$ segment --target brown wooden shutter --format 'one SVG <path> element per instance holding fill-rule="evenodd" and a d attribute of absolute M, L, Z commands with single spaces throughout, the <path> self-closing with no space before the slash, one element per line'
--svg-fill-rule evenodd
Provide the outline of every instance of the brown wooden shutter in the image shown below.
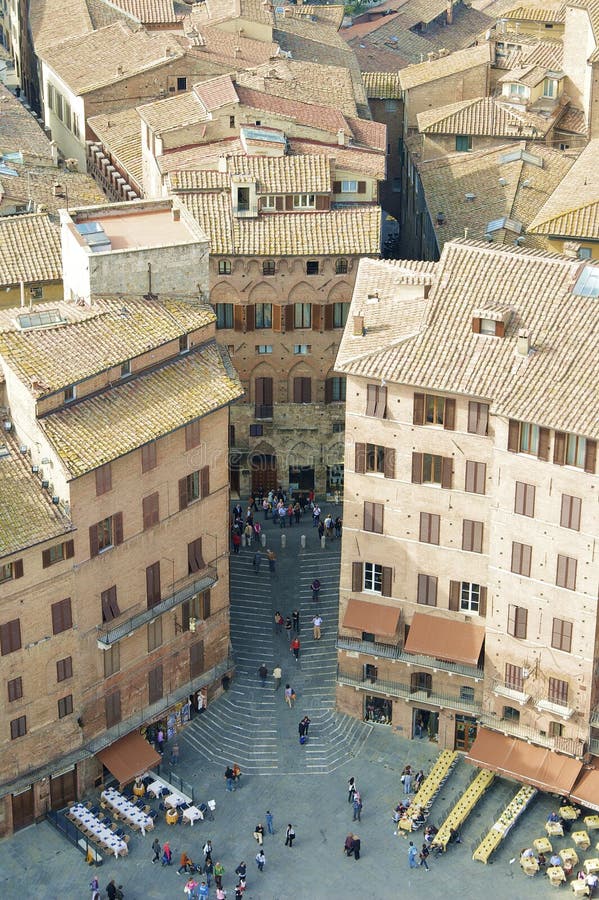
<path fill-rule="evenodd" d="M 284 200 L 283 196 L 276 196 L 275 201 L 275 206 L 277 211 L 282 211 L 284 207 Z"/>
<path fill-rule="evenodd" d="M 96 484 L 96 494 L 100 495 L 111 490 L 112 486 L 111 473 L 111 466 L 109 462 L 95 470 Z"/>
<path fill-rule="evenodd" d="M 293 403 L 301 403 L 301 378 L 295 377 L 293 380 Z"/>
<path fill-rule="evenodd" d="M 495 321 L 495 336 L 503 338 L 505 335 L 505 324 L 502 320 Z"/>
<path fill-rule="evenodd" d="M 375 415 L 380 418 L 386 418 L 387 394 L 387 388 L 382 386 L 377 388 L 377 397 L 375 409 Z"/>
<path fill-rule="evenodd" d="M 286 195 L 285 198 L 285 209 L 288 210 L 293 210 L 293 195 Z"/>
<path fill-rule="evenodd" d="M 560 525 L 577 531 L 580 531 L 581 509 L 581 498 L 563 494 L 561 508 Z"/>
<path fill-rule="evenodd" d="M 562 621 L 561 645 L 560 649 L 566 652 L 571 652 L 572 637 L 572 633 L 573 627 L 572 622 L 566 621 Z"/>
<path fill-rule="evenodd" d="M 554 444 L 553 463 L 559 465 L 564 465 L 566 456 L 566 433 L 556 431 L 554 437 Z"/>
<path fill-rule="evenodd" d="M 421 484 L 422 480 L 423 454 L 412 452 L 412 467 L 411 482 L 417 484 Z"/>
<path fill-rule="evenodd" d="M 142 474 L 152 469 L 156 466 L 156 442 L 153 441 L 141 447 L 141 458 Z"/>
<path fill-rule="evenodd" d="M 123 543 L 123 516 L 122 512 L 118 512 L 113 515 L 113 545 L 119 545 Z"/>
<path fill-rule="evenodd" d="M 538 458 L 545 461 L 549 460 L 550 436 L 550 430 L 546 428 L 539 428 L 539 441 Z"/>
<path fill-rule="evenodd" d="M 442 465 L 441 484 L 442 488 L 450 489 L 452 486 L 452 480 L 453 462 L 452 458 L 443 457 L 442 460 Z"/>
<path fill-rule="evenodd" d="M 452 398 L 446 398 L 444 406 L 444 429 L 449 430 L 455 430 L 455 417 L 456 401 Z"/>
<path fill-rule="evenodd" d="M 46 549 L 42 551 L 42 564 L 43 568 L 49 567 L 52 563 L 51 558 L 51 554 L 50 549 Z"/>
<path fill-rule="evenodd" d="M 13 562 L 13 576 L 15 579 L 23 577 L 24 570 L 23 567 L 23 559 L 18 559 Z"/>
<path fill-rule="evenodd" d="M 449 603 L 448 607 L 450 611 L 459 611 L 460 601 L 461 583 L 458 581 L 450 580 L 449 589 Z"/>
<path fill-rule="evenodd" d="M 527 620 L 528 610 L 522 607 L 516 607 L 515 637 L 521 639 L 526 639 L 527 631 Z"/>
<path fill-rule="evenodd" d="M 363 563 L 359 562 L 352 562 L 352 591 L 357 592 L 361 592 L 363 589 Z"/>
<path fill-rule="evenodd" d="M 472 329 L 473 333 L 478 334 L 480 333 L 481 322 L 480 317 L 473 317 L 472 320 Z"/>
<path fill-rule="evenodd" d="M 476 469 L 476 463 L 467 459 L 465 470 L 465 492 L 475 492 L 475 483 L 476 479 L 475 475 Z"/>
<path fill-rule="evenodd" d="M 520 429 L 518 421 L 509 419 L 508 438 L 508 451 L 513 452 L 519 452 L 519 441 Z"/>
<path fill-rule="evenodd" d="M 202 570 L 205 566 L 202 554 L 202 539 L 198 538 L 188 544 L 188 564 L 189 572 L 192 573 Z"/>
<path fill-rule="evenodd" d="M 366 182 L 362 181 L 358 181 L 357 188 L 357 192 L 358 194 L 362 194 L 366 193 Z"/>
<path fill-rule="evenodd" d="M 156 605 L 161 601 L 160 568 L 160 561 L 152 564 L 146 568 L 146 583 L 147 605 L 149 609 Z"/>
<path fill-rule="evenodd" d="M 363 515 L 363 529 L 372 533 L 373 529 L 374 514 L 373 509 L 373 503 L 364 500 Z"/>
<path fill-rule="evenodd" d="M 238 304 L 234 304 L 234 331 L 243 331 L 244 320 L 243 311 L 243 307 Z"/>
<path fill-rule="evenodd" d="M 485 617 L 487 613 L 487 589 L 484 585 L 480 587 L 479 604 L 479 614 L 481 617 Z"/>
<path fill-rule="evenodd" d="M 393 479 L 395 476 L 395 450 L 392 448 L 388 448 L 386 447 L 384 451 L 384 477 Z"/>
<path fill-rule="evenodd" d="M 183 631 L 189 631 L 190 613 L 190 602 L 191 601 L 187 600 L 183 602 L 181 609 L 182 619 L 182 627 Z"/>
<path fill-rule="evenodd" d="M 89 527 L 90 556 L 93 558 L 99 554 L 98 527 L 97 525 L 93 525 Z"/>
<path fill-rule="evenodd" d="M 341 181 L 334 181 L 333 184 L 333 193 L 338 195 L 341 191 Z"/>
<path fill-rule="evenodd" d="M 324 306 L 324 331 L 332 330 L 334 326 L 334 309 L 333 304 L 329 304 Z"/>
<path fill-rule="evenodd" d="M 413 425 L 424 425 L 424 409 L 425 395 L 422 393 L 414 393 L 413 404 Z"/>
<path fill-rule="evenodd" d="M 316 210 L 325 210 L 329 208 L 329 198 L 325 195 L 320 194 L 315 196 L 315 206 Z"/>
<path fill-rule="evenodd" d="M 333 378 L 328 378 L 325 382 L 325 403 L 331 403 L 333 400 Z"/>
<path fill-rule="evenodd" d="M 377 386 L 372 384 L 368 384 L 367 387 L 366 416 L 374 416 L 376 407 L 377 395 Z"/>
<path fill-rule="evenodd" d="M 202 675 L 204 670 L 204 641 L 195 641 L 190 647 L 190 677 L 192 680 Z"/>
<path fill-rule="evenodd" d="M 522 566 L 521 574 L 526 577 L 530 577 L 531 568 L 531 564 L 532 548 L 530 545 L 521 545 L 522 548 L 521 553 L 521 568 Z"/>
<path fill-rule="evenodd" d="M 74 555 L 74 540 L 71 539 L 65 542 L 64 546 L 65 550 L 65 558 L 68 559 L 72 558 Z"/>
<path fill-rule="evenodd" d="M 280 333 L 282 330 L 282 307 L 278 304 L 272 304 L 272 328 L 274 332 Z"/>
<path fill-rule="evenodd" d="M 294 304 L 287 304 L 285 307 L 285 331 L 294 331 Z"/>
<path fill-rule="evenodd" d="M 187 481 L 187 477 L 184 477 L 178 480 L 179 492 L 179 509 L 180 511 L 186 508 L 188 504 L 188 496 Z"/>
<path fill-rule="evenodd" d="M 426 605 L 427 601 L 427 576 L 423 574 L 418 574 L 417 583 L 417 603 L 419 604 Z"/>
<path fill-rule="evenodd" d="M 473 527 L 474 523 L 468 519 L 463 519 L 462 550 L 467 551 L 472 551 L 473 547 Z"/>
<path fill-rule="evenodd" d="M 142 499 L 143 530 L 147 530 L 159 522 L 159 496 L 158 492 L 154 492 L 154 493 Z"/>
<path fill-rule="evenodd" d="M 363 474 L 366 470 L 366 443 L 355 443 L 355 472 L 358 474 Z"/>
<path fill-rule="evenodd" d="M 392 597 L 392 579 L 393 571 L 392 567 L 384 566 L 382 568 L 381 590 L 382 596 L 387 597 Z"/>
<path fill-rule="evenodd" d="M 249 304 L 245 309 L 245 316 L 246 322 L 245 331 L 255 331 L 255 306 Z"/>
<path fill-rule="evenodd" d="M 373 529 L 375 533 L 381 534 L 383 533 L 384 513 L 384 508 L 383 504 L 379 503 L 373 503 L 374 511 L 373 509 L 374 515 Z"/>
<path fill-rule="evenodd" d="M 323 312 L 323 305 L 319 304 L 312 304 L 311 312 L 312 324 L 312 331 L 321 331 L 323 328 L 323 321 L 324 317 Z"/>
<path fill-rule="evenodd" d="M 186 451 L 193 449 L 199 445 L 201 441 L 201 432 L 200 419 L 188 423 L 185 427 L 185 447 Z"/>
<path fill-rule="evenodd" d="M 210 494 L 210 473 L 209 466 L 204 466 L 200 471 L 201 493 L 202 500 Z"/>
<path fill-rule="evenodd" d="M 586 439 L 586 443 L 585 452 L 584 471 L 591 474 L 594 474 L 596 470 L 597 442 L 593 440 Z"/>
<path fill-rule="evenodd" d="M 201 608 L 200 611 L 201 617 L 204 621 L 209 618 L 211 614 L 211 594 L 210 589 L 203 591 L 200 597 Z"/>

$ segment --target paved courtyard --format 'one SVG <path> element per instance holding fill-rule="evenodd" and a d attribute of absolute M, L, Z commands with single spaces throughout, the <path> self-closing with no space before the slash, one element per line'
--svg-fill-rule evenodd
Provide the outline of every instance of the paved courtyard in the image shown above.
<path fill-rule="evenodd" d="M 339 540 L 321 549 L 315 528 L 307 521 L 283 532 L 268 522 L 264 528 L 268 545 L 277 553 L 276 573 L 271 575 L 265 559 L 256 574 L 252 566 L 254 547 L 231 557 L 231 630 L 237 670 L 230 689 L 201 716 L 197 716 L 178 737 L 182 756 L 176 772 L 194 787 L 196 801 L 217 800 L 214 821 L 168 828 L 161 818 L 155 832 L 161 843 L 169 838 L 175 862 L 183 849 L 195 860 L 202 860 L 201 847 L 211 837 L 215 856 L 225 867 L 224 883 L 230 900 L 234 897 L 235 867 L 244 858 L 248 866 L 246 900 L 334 900 L 352 897 L 380 900 L 409 894 L 413 898 L 479 898 L 490 892 L 495 900 L 546 897 L 554 893 L 545 877 L 526 878 L 513 858 L 535 838 L 544 835 L 544 822 L 556 801 L 541 794 L 486 867 L 471 860 L 472 850 L 517 790 L 516 784 L 497 778 L 464 827 L 462 845 L 452 846 L 445 856 L 430 861 L 430 871 L 407 868 L 408 839 L 396 837 L 390 813 L 401 796 L 400 772 L 407 761 L 426 772 L 439 750 L 426 740 L 408 741 L 393 734 L 387 726 L 370 726 L 334 712 Z M 0 891 L 2 898 L 86 898 L 92 870 L 85 865 L 84 857 L 46 823 L 28 828 L 0 843 Z M 150 837 L 131 836 L 129 858 L 117 861 L 106 859 L 97 872 L 102 889 L 113 876 L 128 899 L 181 897 L 186 879 L 170 869 L 151 864 Z M 461 759 L 433 805 L 430 820 L 438 825 L 476 772 Z M 300 610 L 302 650 L 296 664 L 286 635 L 275 635 L 272 621 L 276 608 L 287 617 L 295 607 Z M 299 696 L 293 711 L 284 704 L 283 687 L 275 693 L 271 677 L 263 688 L 256 672 L 263 661 L 271 672 L 277 661 Z M 251 833 L 268 808 L 274 813 L 276 834 L 265 838 L 266 871 L 259 873 L 254 861 L 257 847 Z M 345 785 L 353 774 L 364 798 L 362 821 L 354 824 Z M 360 833 L 363 857 L 357 862 L 342 855 L 343 841 L 350 830 Z M 239 791 L 226 793 L 222 771 L 234 761 L 243 769 Z M 312 720 L 308 745 L 300 748 L 296 725 L 305 714 Z M 324 620 L 322 639 L 314 642 L 309 621 L 317 608 Z M 286 823 L 294 824 L 297 838 L 292 850 L 283 845 Z M 316 575 L 322 583 L 320 602 L 312 603 L 309 585 Z M 554 850 L 572 845 L 566 837 L 554 843 Z M 306 549 L 300 547 L 300 534 L 306 534 Z M 422 843 L 422 831 L 413 836 L 415 844 Z M 286 536 L 287 548 L 281 548 L 281 534 Z"/>

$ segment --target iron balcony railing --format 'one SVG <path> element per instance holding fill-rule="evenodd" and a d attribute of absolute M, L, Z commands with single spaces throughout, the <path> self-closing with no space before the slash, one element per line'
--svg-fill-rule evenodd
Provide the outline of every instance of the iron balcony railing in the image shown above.
<path fill-rule="evenodd" d="M 482 713 L 479 717 L 480 724 L 507 735 L 524 740 L 530 743 L 580 758 L 584 754 L 585 744 L 581 739 L 573 739 L 550 735 L 541 731 L 512 720 L 501 718 L 500 716 L 487 713 Z"/>
<path fill-rule="evenodd" d="M 484 668 L 469 665 L 418 654 L 406 653 L 399 644 L 390 644 L 366 641 L 356 638 L 339 635 L 337 639 L 337 648 L 342 650 L 358 652 L 374 656 L 398 660 L 409 666 L 443 671 L 480 680 L 484 679 Z"/>
<path fill-rule="evenodd" d="M 463 696 L 459 693 L 440 693 L 432 689 L 413 687 L 409 684 L 381 679 L 375 676 L 358 676 L 344 671 L 339 668 L 337 674 L 337 681 L 341 684 L 365 689 L 369 688 L 379 694 L 403 699 L 407 702 L 424 703 L 428 705 L 460 711 L 465 711 L 476 714 L 481 711 L 481 700 L 468 696 Z"/>
<path fill-rule="evenodd" d="M 201 572 L 201 577 L 191 582 L 188 578 L 174 583 L 172 592 L 157 604 L 134 615 L 109 629 L 104 626 L 99 626 L 98 645 L 100 649 L 108 650 L 112 645 L 159 616 L 190 599 L 195 595 L 211 588 L 218 580 L 217 570 L 213 567 L 207 567 Z M 177 584 L 181 584 L 180 588 L 176 588 Z"/>

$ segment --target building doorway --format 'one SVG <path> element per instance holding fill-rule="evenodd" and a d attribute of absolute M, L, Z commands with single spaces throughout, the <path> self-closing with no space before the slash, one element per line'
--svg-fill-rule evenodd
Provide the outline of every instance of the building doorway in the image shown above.
<path fill-rule="evenodd" d="M 390 725 L 392 721 L 392 701 L 379 697 L 366 695 L 365 700 L 365 707 L 364 720 L 372 723 Z"/>
<path fill-rule="evenodd" d="M 340 463 L 339 465 L 327 466 L 327 477 L 326 490 L 328 494 L 342 493 L 344 484 L 344 464 Z"/>
<path fill-rule="evenodd" d="M 426 709 L 414 708 L 412 719 L 412 737 L 418 739 L 420 738 L 432 741 L 436 741 L 438 737 L 439 719 L 438 713 Z"/>
<path fill-rule="evenodd" d="M 455 750 L 469 751 L 471 748 L 477 735 L 477 723 L 475 718 L 460 715 L 456 715 L 455 720 Z"/>
<path fill-rule="evenodd" d="M 251 472 L 251 481 L 252 493 L 255 497 L 261 488 L 266 495 L 271 490 L 276 490 L 277 486 L 277 469 L 276 456 L 273 454 L 255 454 L 250 458 Z"/>
<path fill-rule="evenodd" d="M 33 787 L 29 787 L 25 791 L 12 795 L 12 806 L 13 830 L 16 831 L 26 827 L 34 823 L 34 804 Z"/>
<path fill-rule="evenodd" d="M 295 466 L 289 466 L 289 487 L 290 493 L 295 492 L 308 492 L 314 490 L 315 482 L 315 471 L 313 467 Z"/>
<path fill-rule="evenodd" d="M 51 810 L 60 809 L 70 804 L 76 800 L 77 785 L 76 772 L 75 767 L 73 769 L 60 775 L 52 777 L 50 781 L 50 800 Z"/>

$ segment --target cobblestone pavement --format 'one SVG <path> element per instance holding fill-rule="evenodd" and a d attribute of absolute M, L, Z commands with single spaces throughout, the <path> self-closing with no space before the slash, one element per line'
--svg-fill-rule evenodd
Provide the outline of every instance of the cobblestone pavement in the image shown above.
<path fill-rule="evenodd" d="M 487 867 L 471 860 L 473 848 L 517 790 L 517 785 L 497 778 L 464 827 L 463 844 L 452 847 L 444 857 L 430 862 L 430 871 L 408 869 L 408 840 L 395 836 L 390 813 L 401 795 L 400 774 L 405 762 L 427 769 L 439 750 L 426 740 L 409 741 L 394 735 L 388 727 L 367 725 L 334 712 L 334 693 L 339 541 L 322 550 L 315 529 L 305 522 L 284 532 L 288 547 L 281 549 L 281 531 L 268 522 L 265 527 L 268 545 L 277 553 L 276 575 L 270 575 L 266 559 L 256 575 L 252 565 L 254 547 L 231 558 L 231 630 L 237 668 L 230 690 L 198 717 L 180 734 L 181 759 L 176 772 L 193 786 L 196 800 L 216 799 L 215 821 L 168 828 L 161 818 L 155 832 L 161 842 L 169 838 L 176 860 L 183 849 L 199 861 L 204 840 L 209 836 L 226 871 L 224 882 L 230 900 L 234 897 L 234 869 L 242 858 L 249 864 L 245 900 L 385 900 L 405 895 L 416 900 L 473 900 L 491 891 L 495 900 L 545 897 L 554 894 L 546 878 L 526 878 L 513 858 L 535 838 L 544 834 L 544 822 L 555 801 L 543 795 L 509 836 Z M 88 898 L 91 874 L 82 855 L 44 822 L 0 843 L 0 898 L 48 900 Z M 185 878 L 176 876 L 176 869 L 151 865 L 150 838 L 131 835 L 129 858 L 117 861 L 106 859 L 97 872 L 103 889 L 113 876 L 129 900 L 182 897 Z M 461 760 L 432 807 L 431 820 L 438 825 L 476 772 Z M 287 638 L 273 633 L 274 610 L 286 615 L 300 608 L 302 647 L 298 664 L 290 653 Z M 256 672 L 263 661 L 271 671 L 277 661 L 298 695 L 297 707 L 290 712 L 283 701 L 283 688 L 274 691 L 271 677 L 263 688 Z M 274 813 L 276 834 L 265 838 L 266 871 L 258 873 L 254 860 L 257 847 L 252 835 L 256 821 L 263 821 L 266 808 Z M 353 823 L 345 783 L 353 774 L 365 798 L 361 823 Z M 346 834 L 358 828 L 362 843 L 362 858 L 356 863 L 341 853 Z M 231 794 L 224 790 L 223 769 L 236 760 L 243 772 L 239 790 Z M 312 721 L 308 745 L 300 748 L 296 724 L 306 714 Z M 310 622 L 316 606 L 324 619 L 322 639 L 314 642 Z M 283 845 L 286 822 L 294 823 L 298 839 L 291 850 Z M 319 602 L 313 605 L 308 585 L 317 574 L 323 585 Z M 554 845 L 557 850 L 569 845 L 567 838 Z M 306 535 L 306 549 L 299 547 L 301 533 Z M 413 837 L 416 845 L 422 840 L 420 831 Z"/>

